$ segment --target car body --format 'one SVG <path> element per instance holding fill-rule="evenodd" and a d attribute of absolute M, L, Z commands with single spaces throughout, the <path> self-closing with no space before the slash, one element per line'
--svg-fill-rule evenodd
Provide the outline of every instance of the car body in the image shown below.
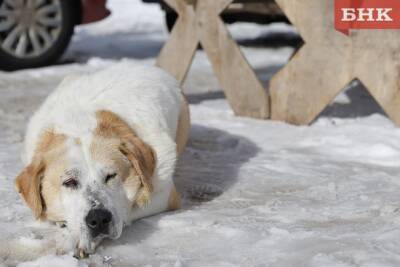
<path fill-rule="evenodd" d="M 28 68 L 39 67 L 55 63 L 63 53 L 67 47 L 73 34 L 74 28 L 76 25 L 94 22 L 103 19 L 109 15 L 110 11 L 106 7 L 106 0 L 5 0 L 0 2 L 0 69 L 5 70 L 14 70 Z"/>
<path fill-rule="evenodd" d="M 288 22 L 287 18 L 276 3 L 272 0 L 235 0 L 228 7 L 221 15 L 222 19 L 227 23 L 242 22 L 252 22 L 256 23 L 265 24 L 276 22 Z M 148 3 L 159 3 L 166 14 L 166 23 L 169 30 L 171 30 L 177 18 L 175 11 L 170 7 L 162 0 L 142 0 L 143 2 Z"/>
<path fill-rule="evenodd" d="M 81 24 L 85 24 L 98 21 L 103 19 L 110 15 L 110 11 L 106 8 L 106 0 L 80 0 L 81 2 L 82 10 L 82 14 L 80 17 L 80 22 Z"/>

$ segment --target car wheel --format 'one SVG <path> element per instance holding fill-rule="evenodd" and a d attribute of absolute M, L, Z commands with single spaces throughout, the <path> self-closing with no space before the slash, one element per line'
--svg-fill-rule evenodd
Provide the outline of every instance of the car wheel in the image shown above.
<path fill-rule="evenodd" d="M 63 53 L 67 47 L 72 36 L 78 10 L 74 6 L 75 1 L 71 0 L 4 0 L 0 7 L 0 69 L 7 70 L 14 70 L 18 69 L 40 67 L 54 63 Z"/>

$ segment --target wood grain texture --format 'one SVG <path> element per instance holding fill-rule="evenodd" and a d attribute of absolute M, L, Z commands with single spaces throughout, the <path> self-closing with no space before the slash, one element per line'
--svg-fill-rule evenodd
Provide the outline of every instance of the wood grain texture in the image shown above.
<path fill-rule="evenodd" d="M 227 5 L 217 5 L 218 1 L 212 0 L 202 0 L 198 2 L 197 12 L 197 18 L 199 38 L 204 49 L 210 61 L 228 100 L 232 107 L 236 115 L 267 119 L 269 116 L 269 105 L 267 93 L 244 56 L 236 43 L 232 38 L 225 25 L 218 15 Z"/>
<path fill-rule="evenodd" d="M 167 0 L 166 2 L 178 12 L 179 18 L 173 30 L 169 39 L 161 51 L 157 61 L 157 65 L 165 69 L 183 83 L 187 74 L 197 47 L 200 42 L 212 64 L 213 69 L 230 104 L 236 115 L 265 119 L 269 117 L 269 99 L 266 92 L 236 43 L 232 38 L 219 15 L 233 0 L 202 0 L 190 5 L 184 0 Z"/>
<path fill-rule="evenodd" d="M 313 121 L 319 114 L 349 82 L 356 78 L 360 80 L 389 116 L 396 124 L 400 126 L 400 52 L 400 31 L 394 30 L 375 30 L 353 31 L 349 37 L 335 31 L 334 26 L 333 9 L 334 1 L 306 0 L 302 1 L 288 0 L 277 0 L 277 2 L 293 24 L 299 31 L 306 43 L 284 68 L 273 77 L 270 84 L 271 100 L 271 119 L 281 120 L 296 124 L 307 124 Z"/>
<path fill-rule="evenodd" d="M 194 5 L 188 5 L 184 0 L 168 0 L 165 2 L 179 14 L 178 19 L 171 32 L 169 39 L 163 47 L 157 59 L 156 65 L 164 69 L 177 79 L 182 84 L 183 84 L 199 43 L 197 35 Z"/>

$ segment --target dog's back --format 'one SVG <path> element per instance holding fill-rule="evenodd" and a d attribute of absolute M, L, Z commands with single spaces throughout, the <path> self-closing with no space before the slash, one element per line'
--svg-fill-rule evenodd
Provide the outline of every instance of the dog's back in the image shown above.
<path fill-rule="evenodd" d="M 24 159 L 25 163 L 30 162 L 35 149 L 38 138 L 44 129 L 51 128 L 58 132 L 73 136 L 80 137 L 91 133 L 97 124 L 95 112 L 99 110 L 108 110 L 114 112 L 123 119 L 147 142 L 160 154 L 166 145 L 167 139 L 175 140 L 177 125 L 180 109 L 183 99 L 178 85 L 175 79 L 163 71 L 154 67 L 140 66 L 130 63 L 120 63 L 112 67 L 92 74 L 67 77 L 47 99 L 34 115 L 29 123 L 25 140 L 25 152 Z"/>

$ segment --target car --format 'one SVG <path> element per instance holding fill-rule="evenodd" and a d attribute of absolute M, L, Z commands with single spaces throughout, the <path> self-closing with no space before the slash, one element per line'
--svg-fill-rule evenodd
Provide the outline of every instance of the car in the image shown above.
<path fill-rule="evenodd" d="M 65 51 L 71 39 L 76 25 L 98 21 L 108 16 L 110 12 L 106 7 L 106 0 L 0 0 L 0 70 L 12 71 L 20 69 L 40 67 L 55 63 Z"/>
<path fill-rule="evenodd" d="M 290 23 L 287 18 L 276 3 L 272 0 L 235 0 L 228 7 L 221 15 L 222 19 L 227 23 L 242 22 L 252 22 L 256 23 L 265 24 L 276 22 L 281 22 Z M 174 10 L 170 7 L 162 0 L 142 0 L 143 2 L 148 3 L 158 3 L 165 12 L 165 18 L 167 27 L 170 32 L 177 19 L 177 15 Z"/>

